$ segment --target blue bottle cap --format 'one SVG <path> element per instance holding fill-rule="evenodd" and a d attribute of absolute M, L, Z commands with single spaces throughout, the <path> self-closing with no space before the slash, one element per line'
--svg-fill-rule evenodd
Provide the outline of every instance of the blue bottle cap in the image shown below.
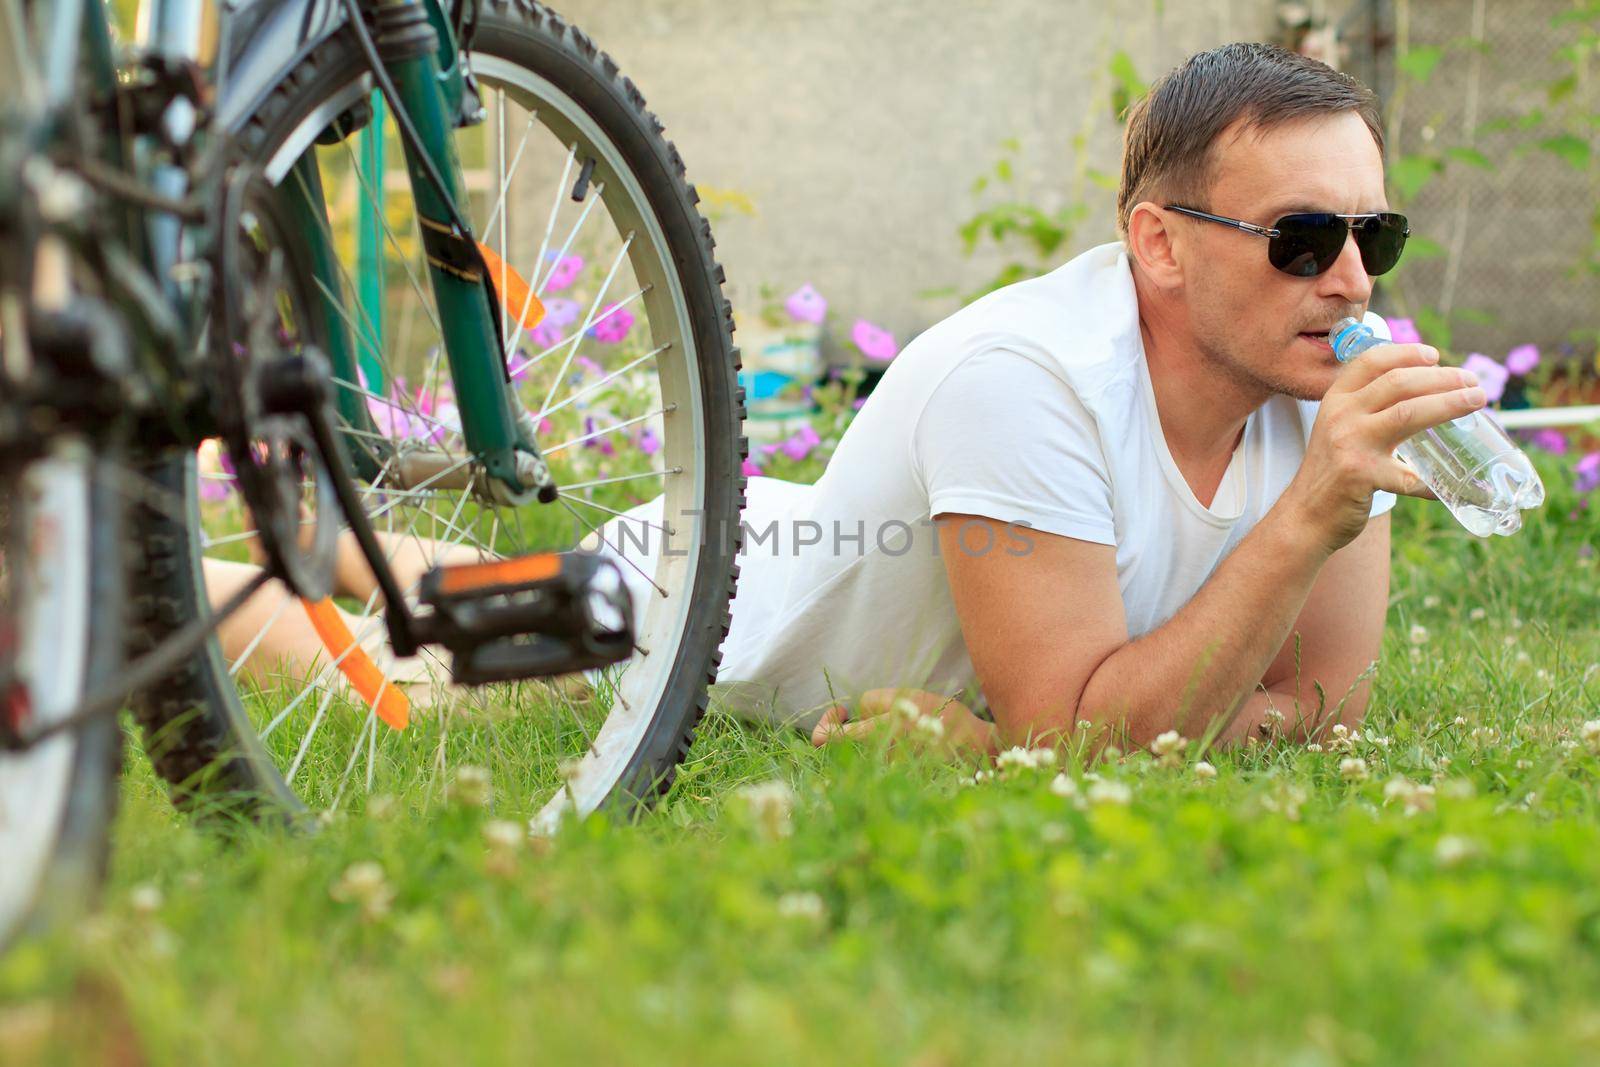
<path fill-rule="evenodd" d="M 1370 329 L 1360 321 L 1352 317 L 1347 317 L 1338 324 L 1330 338 L 1330 344 L 1340 362 L 1347 362 L 1347 357 L 1342 353 L 1342 348 L 1347 338 L 1351 336 L 1354 331 L 1364 331 L 1370 333 Z"/>

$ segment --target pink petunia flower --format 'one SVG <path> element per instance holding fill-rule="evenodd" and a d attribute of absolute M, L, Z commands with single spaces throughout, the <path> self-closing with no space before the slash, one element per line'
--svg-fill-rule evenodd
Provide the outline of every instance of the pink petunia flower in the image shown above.
<path fill-rule="evenodd" d="M 1521 376 L 1528 374 L 1540 364 L 1540 353 L 1538 347 L 1532 344 L 1525 344 L 1513 347 L 1505 358 L 1505 366 L 1512 375 Z"/>
<path fill-rule="evenodd" d="M 1420 343 L 1421 338 L 1413 320 L 1409 318 L 1386 318 L 1385 320 L 1389 328 L 1392 341 L 1397 344 Z"/>
<path fill-rule="evenodd" d="M 590 336 L 604 343 L 618 344 L 626 338 L 635 320 L 631 312 L 614 304 L 609 304 L 589 330 Z"/>
<path fill-rule="evenodd" d="M 544 287 L 544 291 L 553 292 L 558 292 L 570 286 L 584 267 L 584 261 L 581 256 L 574 254 L 562 257 L 555 265 Z"/>
<path fill-rule="evenodd" d="M 805 459 L 820 442 L 820 437 L 809 424 L 805 424 L 797 431 L 782 443 L 782 449 L 789 458 L 797 461 Z"/>
<path fill-rule="evenodd" d="M 755 463 L 753 459 L 747 456 L 743 461 L 741 467 L 741 472 L 748 477 L 758 476 L 762 473 L 760 467 Z"/>
<path fill-rule="evenodd" d="M 1506 367 L 1489 357 L 1480 353 L 1471 353 L 1463 363 L 1463 369 L 1471 372 L 1476 375 L 1489 403 L 1497 402 L 1502 396 L 1510 374 Z"/>
<path fill-rule="evenodd" d="M 868 358 L 884 361 L 892 359 L 899 352 L 899 346 L 892 333 L 879 327 L 864 319 L 858 319 L 852 328 L 851 337 L 857 348 Z"/>
<path fill-rule="evenodd" d="M 819 324 L 825 319 L 828 305 L 826 299 L 808 282 L 790 295 L 785 302 L 785 308 L 790 316 L 797 321 Z"/>
<path fill-rule="evenodd" d="M 1547 428 L 1536 431 L 1530 435 L 1529 439 L 1531 444 L 1545 451 L 1555 455 L 1565 455 L 1568 449 L 1568 442 L 1565 434 L 1559 430 L 1551 428 Z"/>
<path fill-rule="evenodd" d="M 1574 471 L 1577 476 L 1576 488 L 1581 493 L 1587 493 L 1600 486 L 1600 450 L 1587 453 L 1574 467 Z"/>

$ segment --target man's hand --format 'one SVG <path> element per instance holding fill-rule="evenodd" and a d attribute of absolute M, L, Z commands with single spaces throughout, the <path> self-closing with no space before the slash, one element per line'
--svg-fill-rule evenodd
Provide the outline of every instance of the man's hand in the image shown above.
<path fill-rule="evenodd" d="M 897 742 L 903 739 L 945 747 L 951 750 L 993 754 L 998 751 L 994 725 L 978 718 L 967 705 L 951 697 L 914 689 L 878 688 L 864 692 L 855 714 L 843 703 L 834 704 L 826 710 L 813 731 L 812 743 L 819 747 L 831 741 L 871 736 L 883 729 Z M 930 728 L 922 722 L 928 718 L 939 725 Z"/>
<path fill-rule="evenodd" d="M 1398 445 L 1420 431 L 1476 411 L 1485 405 L 1485 394 L 1474 375 L 1462 369 L 1438 366 L 1438 351 L 1421 344 L 1381 345 L 1346 364 L 1322 401 L 1300 469 L 1282 497 L 1330 553 L 1353 541 L 1366 525 L 1375 489 L 1428 498 L 1433 496 L 1415 471 L 1392 454 Z"/>

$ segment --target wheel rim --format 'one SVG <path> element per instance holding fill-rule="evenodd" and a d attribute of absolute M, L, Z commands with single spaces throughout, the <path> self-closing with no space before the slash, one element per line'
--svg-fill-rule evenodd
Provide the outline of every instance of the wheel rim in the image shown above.
<path fill-rule="evenodd" d="M 491 508 L 465 490 L 447 490 L 425 501 L 388 487 L 362 484 L 375 525 L 386 538 L 451 545 L 451 559 L 570 548 L 579 535 L 593 548 L 598 527 L 634 593 L 637 649 L 629 662 L 589 675 L 598 693 L 586 708 L 565 700 L 580 743 L 541 754 L 548 797 L 534 823 L 548 829 L 568 810 L 586 814 L 610 796 L 624 777 L 674 677 L 676 654 L 690 626 L 707 495 L 706 440 L 693 320 L 659 220 L 615 144 L 581 108 L 537 74 L 496 56 L 472 57 L 490 119 L 457 139 L 464 160 L 481 162 L 477 192 L 469 180 L 472 221 L 486 244 L 529 281 L 550 312 L 538 331 L 529 331 L 512 308 L 502 314 L 519 396 L 539 427 L 538 439 L 563 490 L 564 542 L 548 529 L 529 532 L 529 509 Z M 290 784 L 315 806 L 337 807 L 374 784 L 383 746 L 398 742 L 355 695 L 330 655 L 298 681 L 254 673 L 254 663 L 277 622 L 227 637 L 230 672 L 253 677 L 243 687 L 247 708 Z M 419 439 L 452 457 L 465 455 L 447 407 L 437 325 L 407 196 L 403 223 L 392 202 L 381 233 L 389 275 L 382 323 L 384 346 L 364 349 L 384 361 L 386 391 L 368 390 L 366 381 L 338 385 L 360 393 L 380 433 L 409 447 Z M 385 660 L 376 597 L 344 603 L 352 634 L 401 692 L 445 693 L 446 664 L 426 652 L 427 680 Z M 199 506 L 206 575 L 245 542 L 248 524 L 226 516 L 228 471 L 211 469 Z M 353 143 L 318 150 L 337 248 L 359 197 L 378 200 L 373 184 L 356 175 Z M 292 162 L 329 119 L 367 92 L 365 77 L 354 79 L 294 128 L 264 167 L 270 179 L 301 184 Z M 590 195 L 575 205 L 566 194 L 586 159 L 594 159 Z M 495 701 L 451 692 L 441 711 L 445 733 L 459 704 Z M 274 590 L 268 620 L 301 610 Z M 356 306 L 341 315 L 350 331 L 374 329 Z M 352 259 L 340 252 L 344 290 L 354 292 Z M 441 735 L 433 773 L 448 771 L 447 743 Z M 525 195 L 530 179 L 549 177 L 539 197 Z M 390 171 L 401 155 L 390 123 Z M 298 726 L 299 740 L 286 744 L 279 731 Z M 627 551 L 619 551 L 623 524 L 633 532 Z M 669 530 L 674 553 L 660 551 Z M 434 348 L 416 339 L 431 332 Z"/>
<path fill-rule="evenodd" d="M 59 720 L 81 701 L 88 663 L 91 545 L 91 461 L 87 448 L 64 444 L 51 458 L 29 465 L 20 480 L 10 508 L 0 566 L 0 626 L 15 626 L 16 676 L 26 692 L 33 724 L 39 729 Z M 77 735 L 67 730 L 22 753 L 0 753 L 0 884 L 0 944 L 6 940 L 31 907 L 57 849 L 74 776 Z"/>

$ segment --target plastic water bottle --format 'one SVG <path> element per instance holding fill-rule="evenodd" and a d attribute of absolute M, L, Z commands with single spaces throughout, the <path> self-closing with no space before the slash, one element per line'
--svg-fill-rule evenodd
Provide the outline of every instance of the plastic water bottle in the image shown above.
<path fill-rule="evenodd" d="M 1544 486 L 1530 461 L 1485 408 L 1425 430 L 1402 442 L 1396 450 L 1466 529 L 1477 536 L 1510 535 L 1522 527 L 1521 510 L 1539 507 L 1545 499 Z M 1356 319 L 1346 317 L 1329 332 L 1329 343 L 1341 364 L 1370 349 L 1389 343 Z"/>

